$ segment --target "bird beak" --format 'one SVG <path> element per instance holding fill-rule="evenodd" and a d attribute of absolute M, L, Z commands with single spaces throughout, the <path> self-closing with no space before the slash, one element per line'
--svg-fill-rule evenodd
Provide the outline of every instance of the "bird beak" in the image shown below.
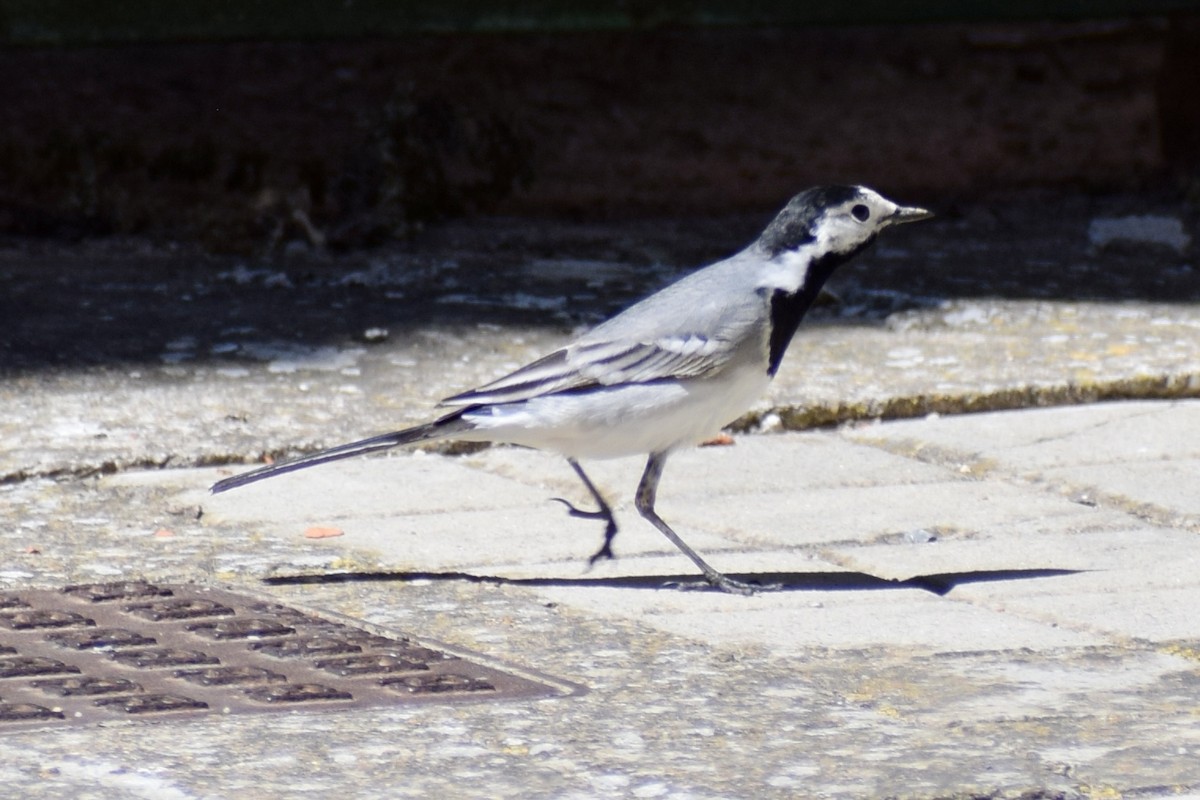
<path fill-rule="evenodd" d="M 900 224 L 928 219 L 933 217 L 934 215 L 931 211 L 917 207 L 898 207 L 888 219 L 889 224 Z"/>

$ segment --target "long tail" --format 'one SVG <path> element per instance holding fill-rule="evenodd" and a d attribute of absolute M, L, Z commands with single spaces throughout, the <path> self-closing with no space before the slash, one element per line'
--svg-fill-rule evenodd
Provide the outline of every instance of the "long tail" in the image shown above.
<path fill-rule="evenodd" d="M 448 437 L 457 432 L 472 429 L 472 425 L 461 418 L 464 408 L 430 423 L 345 444 L 287 461 L 265 466 L 216 482 L 209 490 L 214 494 L 219 493 L 282 474 L 330 462 L 423 441 Z"/>

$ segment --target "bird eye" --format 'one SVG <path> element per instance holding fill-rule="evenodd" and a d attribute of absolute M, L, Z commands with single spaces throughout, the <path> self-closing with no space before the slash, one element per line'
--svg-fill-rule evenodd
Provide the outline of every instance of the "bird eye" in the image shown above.
<path fill-rule="evenodd" d="M 852 215 L 857 221 L 864 222 L 868 220 L 870 216 L 870 210 L 865 204 L 857 204 L 852 207 L 851 212 Z"/>

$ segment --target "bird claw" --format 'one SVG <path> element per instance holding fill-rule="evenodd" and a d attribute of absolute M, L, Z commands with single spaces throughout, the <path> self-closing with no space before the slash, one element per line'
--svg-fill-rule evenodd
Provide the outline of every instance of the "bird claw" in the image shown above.
<path fill-rule="evenodd" d="M 589 511 L 579 508 L 564 498 L 554 497 L 550 500 L 561 503 L 566 507 L 569 515 L 573 517 L 587 519 L 601 519 L 608 520 L 609 516 L 602 511 Z"/>
<path fill-rule="evenodd" d="M 778 591 L 783 589 L 783 584 L 763 584 L 740 581 L 719 573 L 712 576 L 705 576 L 704 580 L 690 581 L 668 581 L 663 584 L 663 588 L 669 588 L 684 591 L 704 591 L 715 590 L 730 594 L 735 594 L 745 596 L 752 596 L 762 592 Z"/>
<path fill-rule="evenodd" d="M 604 544 L 593 555 L 589 557 L 588 562 L 589 569 L 595 565 L 597 561 L 602 559 L 609 560 L 615 560 L 615 556 L 611 548 L 611 537 L 606 536 Z"/>

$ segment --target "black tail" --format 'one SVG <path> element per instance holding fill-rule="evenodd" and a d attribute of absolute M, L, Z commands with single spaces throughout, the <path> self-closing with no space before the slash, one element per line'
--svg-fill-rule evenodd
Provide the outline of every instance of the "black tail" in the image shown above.
<path fill-rule="evenodd" d="M 399 446 L 449 436 L 456 432 L 471 429 L 471 425 L 460 418 L 463 412 L 459 411 L 430 423 L 341 445 L 291 460 L 265 466 L 219 481 L 212 485 L 210 492 L 215 494 L 282 474 L 334 461 L 389 449 Z"/>

